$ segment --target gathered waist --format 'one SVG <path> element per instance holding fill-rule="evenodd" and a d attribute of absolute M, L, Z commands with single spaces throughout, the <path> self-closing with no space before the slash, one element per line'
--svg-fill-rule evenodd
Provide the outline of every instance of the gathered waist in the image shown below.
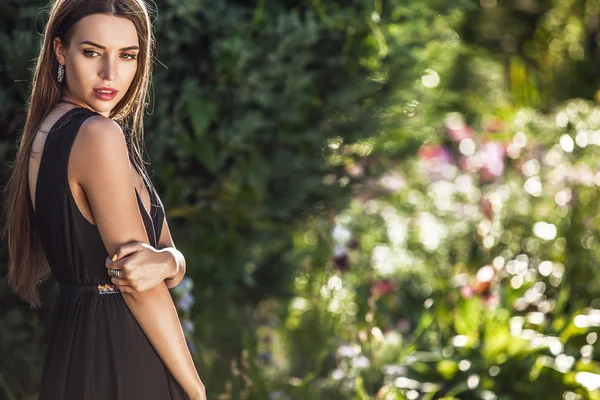
<path fill-rule="evenodd" d="M 121 292 L 116 285 L 112 284 L 68 284 L 60 283 L 60 289 L 61 293 L 70 293 L 74 294 L 81 293 L 94 293 L 99 295 L 110 294 L 117 294 Z"/>

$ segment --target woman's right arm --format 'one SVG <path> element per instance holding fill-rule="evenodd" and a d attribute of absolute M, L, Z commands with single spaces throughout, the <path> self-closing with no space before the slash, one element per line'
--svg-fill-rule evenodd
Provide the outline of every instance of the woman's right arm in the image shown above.
<path fill-rule="evenodd" d="M 78 182 L 85 192 L 97 226 L 108 254 L 112 255 L 120 244 L 137 241 L 149 244 L 141 213 L 138 206 L 125 138 L 121 129 L 113 120 L 100 116 L 94 116 L 89 118 L 82 124 L 73 145 L 69 162 L 72 166 Z M 127 305 L 161 358 L 174 377 L 192 399 L 205 399 L 204 388 L 195 367 L 185 339 L 176 309 L 166 284 L 162 283 L 152 289 L 139 293 L 121 293 Z"/>

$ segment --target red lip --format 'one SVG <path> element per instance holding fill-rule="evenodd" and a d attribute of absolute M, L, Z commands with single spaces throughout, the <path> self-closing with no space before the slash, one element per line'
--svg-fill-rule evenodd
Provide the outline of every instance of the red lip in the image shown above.
<path fill-rule="evenodd" d="M 99 87 L 93 89 L 96 96 L 97 97 L 101 100 L 108 101 L 113 100 L 116 96 L 118 92 L 116 89 L 108 87 Z M 103 93 L 99 92 L 99 90 L 106 91 L 110 91 L 110 93 Z"/>

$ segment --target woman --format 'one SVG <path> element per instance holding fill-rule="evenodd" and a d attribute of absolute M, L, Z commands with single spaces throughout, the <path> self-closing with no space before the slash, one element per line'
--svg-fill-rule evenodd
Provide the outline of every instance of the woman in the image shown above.
<path fill-rule="evenodd" d="M 57 0 L 52 5 L 35 71 L 27 118 L 9 185 L 5 211 L 9 250 L 9 282 L 16 292 L 33 306 L 40 306 L 37 284 L 51 272 L 60 284 L 61 291 L 54 308 L 39 399 L 205 399 L 205 391 L 192 360 L 168 289 L 180 282 L 185 272 L 185 258 L 174 246 L 160 199 L 146 175 L 140 149 L 143 138 L 143 113 L 150 80 L 153 40 L 148 12 L 143 0 Z"/>

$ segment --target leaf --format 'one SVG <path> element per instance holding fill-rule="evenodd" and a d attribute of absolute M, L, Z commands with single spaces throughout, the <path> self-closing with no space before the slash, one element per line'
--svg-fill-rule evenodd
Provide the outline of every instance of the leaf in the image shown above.
<path fill-rule="evenodd" d="M 193 145 L 194 153 L 199 161 L 212 173 L 216 173 L 218 168 L 218 161 L 216 154 L 214 142 L 206 134 L 217 113 L 218 109 L 216 105 L 199 99 L 189 94 L 186 104 L 186 110 L 187 114 L 190 118 L 194 134 Z M 196 93 L 196 96 L 200 96 L 198 92 L 189 88 L 188 93 Z"/>
<path fill-rule="evenodd" d="M 186 106 L 189 117 L 190 116 L 195 135 L 197 139 L 203 138 L 218 110 L 214 104 L 196 99 L 190 98 L 187 102 Z"/>

